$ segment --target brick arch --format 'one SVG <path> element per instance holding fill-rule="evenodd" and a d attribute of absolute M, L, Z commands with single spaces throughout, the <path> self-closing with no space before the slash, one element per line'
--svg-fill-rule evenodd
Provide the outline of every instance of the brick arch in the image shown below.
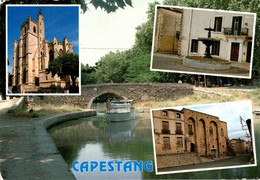
<path fill-rule="evenodd" d="M 100 96 L 107 94 L 113 97 L 116 97 L 124 100 L 128 99 L 128 98 L 119 94 L 111 92 L 107 91 L 109 92 L 104 92 L 100 93 L 93 97 L 91 97 L 87 104 L 87 108 L 89 108 L 90 109 L 95 99 Z"/>
<path fill-rule="evenodd" d="M 206 124 L 205 120 L 201 118 L 198 123 L 198 128 L 201 133 L 200 134 L 198 137 L 199 139 L 199 144 L 203 145 L 202 146 L 201 151 L 200 149 L 200 154 L 203 155 L 207 155 L 207 142 L 206 137 L 207 139 L 206 132 Z"/>
<path fill-rule="evenodd" d="M 192 144 L 195 145 L 195 152 L 198 152 L 197 142 L 196 138 L 197 140 L 197 133 L 196 122 L 194 118 L 193 117 L 189 117 L 188 120 L 188 128 L 189 130 L 189 125 L 190 125 L 192 126 L 192 130 L 193 134 L 194 135 L 190 136 L 189 140 L 188 151 L 191 152 L 192 152 Z"/>
<path fill-rule="evenodd" d="M 219 154 L 219 137 L 218 128 L 218 124 L 217 122 L 212 120 L 211 122 L 210 120 L 209 126 L 210 124 L 210 128 L 212 128 L 213 132 L 213 134 L 210 134 L 210 143 L 211 141 L 210 145 L 210 149 L 212 149 L 214 145 L 214 148 L 218 149 L 218 156 Z"/>

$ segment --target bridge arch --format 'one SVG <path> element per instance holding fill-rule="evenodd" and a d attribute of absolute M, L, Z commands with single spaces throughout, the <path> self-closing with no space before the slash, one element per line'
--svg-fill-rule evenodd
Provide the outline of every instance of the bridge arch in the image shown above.
<path fill-rule="evenodd" d="M 87 108 L 90 109 L 95 99 L 98 97 L 106 94 L 112 97 L 114 97 L 124 100 L 128 99 L 128 98 L 117 93 L 111 92 L 107 91 L 109 92 L 103 92 L 96 95 L 90 98 L 90 99 L 87 104 Z"/>

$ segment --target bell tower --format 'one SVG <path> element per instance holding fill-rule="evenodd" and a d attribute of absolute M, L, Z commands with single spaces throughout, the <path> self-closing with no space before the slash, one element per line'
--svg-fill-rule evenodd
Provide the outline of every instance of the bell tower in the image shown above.
<path fill-rule="evenodd" d="M 39 52 L 38 50 L 39 64 L 40 70 L 43 70 L 45 68 L 44 65 L 44 56 L 43 43 L 45 39 L 45 28 L 44 17 L 42 13 L 41 9 L 41 7 L 37 16 L 37 28 L 38 26 L 37 30 L 38 42 L 38 46 Z"/>

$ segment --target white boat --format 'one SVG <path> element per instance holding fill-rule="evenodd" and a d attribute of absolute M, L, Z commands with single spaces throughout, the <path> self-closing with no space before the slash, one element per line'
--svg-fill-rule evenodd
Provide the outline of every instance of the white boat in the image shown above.
<path fill-rule="evenodd" d="M 131 108 L 131 104 L 132 100 L 120 100 L 118 101 L 111 101 L 111 103 L 107 105 L 106 119 L 112 122 L 118 122 L 132 120 L 137 118 L 137 114 L 134 112 L 132 106 Z"/>

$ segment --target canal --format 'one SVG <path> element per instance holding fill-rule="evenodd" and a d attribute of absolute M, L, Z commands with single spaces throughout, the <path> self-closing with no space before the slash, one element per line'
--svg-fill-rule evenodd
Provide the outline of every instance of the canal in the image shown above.
<path fill-rule="evenodd" d="M 56 126 L 51 127 L 48 131 L 53 139 L 61 154 L 69 166 L 71 170 L 77 179 L 115 179 L 119 178 L 144 179 L 160 179 L 164 178 L 177 179 L 199 179 L 242 178 L 255 178 L 260 177 L 260 166 L 218 170 L 195 172 L 160 175 L 155 176 L 155 166 L 154 168 L 154 172 L 149 172 L 145 171 L 141 172 L 126 172 L 122 171 L 118 172 L 101 172 L 98 170 L 91 172 L 77 172 L 72 169 L 72 162 L 77 161 L 81 162 L 88 161 L 151 161 L 154 159 L 150 115 L 149 113 L 138 113 L 138 120 L 124 122 L 112 123 L 105 122 L 104 115 L 101 111 L 96 117 L 82 118 L 71 121 L 65 122 Z M 255 120 L 257 122 L 254 126 L 255 130 L 257 158 L 257 161 L 260 162 L 260 118 L 257 116 Z"/>

